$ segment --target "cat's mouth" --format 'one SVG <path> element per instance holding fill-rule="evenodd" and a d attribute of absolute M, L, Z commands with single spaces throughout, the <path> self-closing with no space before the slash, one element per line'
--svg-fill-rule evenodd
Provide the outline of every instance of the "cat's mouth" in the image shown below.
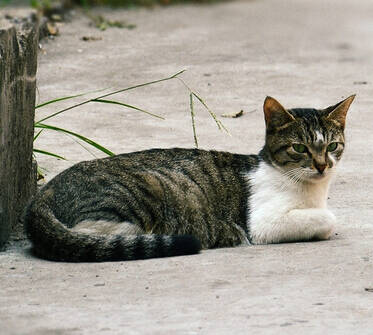
<path fill-rule="evenodd" d="M 317 173 L 316 173 L 310 177 L 312 178 L 310 179 L 319 180 L 325 178 L 327 175 L 327 173 L 321 173 L 323 174 Z"/>
<path fill-rule="evenodd" d="M 309 175 L 307 179 L 312 182 L 317 182 L 323 180 L 328 177 L 330 176 L 330 171 L 324 171 L 323 173 L 315 172 Z"/>

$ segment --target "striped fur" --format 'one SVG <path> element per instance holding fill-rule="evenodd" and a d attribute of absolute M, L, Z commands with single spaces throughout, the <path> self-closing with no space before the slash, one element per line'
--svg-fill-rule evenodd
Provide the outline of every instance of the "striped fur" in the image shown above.
<path fill-rule="evenodd" d="M 41 189 L 27 208 L 25 218 L 25 228 L 36 255 L 52 260 L 75 262 L 129 260 L 195 254 L 203 248 L 231 247 L 249 243 L 271 243 L 329 237 L 328 227 L 319 227 L 315 224 L 319 216 L 333 221 L 333 216 L 326 213 L 326 198 L 330 177 L 343 152 L 344 142 L 343 132 L 345 115 L 351 101 L 345 101 L 323 110 L 305 109 L 285 110 L 275 99 L 267 98 L 264 107 L 267 131 L 265 144 L 259 155 L 240 155 L 231 153 L 190 149 L 155 149 L 78 163 L 57 176 Z M 294 152 L 293 143 L 302 143 L 308 148 L 306 153 Z M 297 223 L 297 216 L 314 225 L 314 229 L 307 229 Z M 338 147 L 331 153 L 326 149 L 332 141 L 338 141 Z M 307 208 L 320 208 L 321 212 L 314 211 L 302 212 L 288 212 Z"/>
<path fill-rule="evenodd" d="M 114 157 L 78 163 L 54 178 L 40 191 L 28 208 L 26 218 L 26 230 L 37 254 L 45 258 L 70 261 L 95 261 L 137 259 L 197 253 L 201 248 L 209 248 L 235 246 L 246 241 L 246 221 L 248 189 L 243 174 L 248 172 L 258 164 L 258 158 L 254 156 L 247 156 L 228 153 L 193 149 L 154 149 L 145 151 L 119 155 Z M 137 226 L 129 235 L 119 233 L 111 226 L 112 233 L 99 232 L 92 234 L 88 229 L 94 229 L 94 221 L 110 221 L 114 225 Z"/>

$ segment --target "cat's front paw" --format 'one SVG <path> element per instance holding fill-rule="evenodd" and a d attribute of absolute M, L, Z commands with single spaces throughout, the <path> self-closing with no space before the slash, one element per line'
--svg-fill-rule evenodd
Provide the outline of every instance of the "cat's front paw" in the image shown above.
<path fill-rule="evenodd" d="M 315 238 L 321 240 L 325 240 L 330 239 L 330 238 L 335 230 L 335 226 L 333 225 L 324 225 L 326 226 L 321 229 L 315 234 Z"/>
<path fill-rule="evenodd" d="M 332 212 L 328 211 L 324 211 L 320 217 L 319 219 L 320 219 L 317 226 L 316 226 L 314 238 L 321 240 L 326 240 L 330 238 L 335 230 L 336 218 Z"/>

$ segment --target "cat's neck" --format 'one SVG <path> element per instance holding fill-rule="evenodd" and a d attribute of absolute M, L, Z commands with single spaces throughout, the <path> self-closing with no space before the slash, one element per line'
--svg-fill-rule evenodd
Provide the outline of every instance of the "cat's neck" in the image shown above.
<path fill-rule="evenodd" d="M 327 208 L 327 202 L 330 185 L 332 177 L 331 176 L 327 176 L 322 179 L 316 182 L 301 182 L 299 186 L 299 191 L 303 196 L 307 203 L 309 207 L 320 208 Z"/>
<path fill-rule="evenodd" d="M 265 161 L 262 161 L 259 165 L 256 175 L 261 181 L 260 183 L 269 190 L 272 189 L 273 193 L 272 196 L 274 197 L 282 195 L 288 197 L 293 202 L 295 207 L 300 208 L 327 208 L 327 199 L 332 176 L 327 176 L 315 182 L 300 181 L 296 183 L 282 171 Z"/>

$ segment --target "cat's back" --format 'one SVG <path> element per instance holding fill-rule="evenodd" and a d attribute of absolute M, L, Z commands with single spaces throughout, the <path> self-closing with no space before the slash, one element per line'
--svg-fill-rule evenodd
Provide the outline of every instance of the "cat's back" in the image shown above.
<path fill-rule="evenodd" d="M 256 155 L 243 155 L 221 151 L 196 149 L 178 148 L 164 149 L 157 148 L 146 150 L 122 154 L 115 156 L 90 162 L 102 164 L 105 168 L 111 166 L 114 168 L 138 169 L 145 170 L 170 169 L 172 171 L 184 168 L 196 169 L 200 168 L 210 172 L 214 169 L 226 169 L 230 168 L 234 169 L 249 170 L 258 165 L 258 159 Z"/>
<path fill-rule="evenodd" d="M 189 173 L 194 175 L 203 174 L 213 177 L 225 172 L 240 173 L 246 173 L 258 166 L 258 159 L 256 155 L 243 155 L 220 151 L 211 151 L 196 149 L 173 148 L 171 149 L 152 149 L 141 151 L 121 154 L 111 157 L 81 162 L 64 171 L 54 178 L 51 182 L 63 179 L 65 182 L 69 180 L 76 180 L 80 176 L 86 175 L 88 177 L 115 177 L 124 174 L 136 172 L 141 173 L 147 172 L 149 173 L 161 171 L 171 173 Z"/>
<path fill-rule="evenodd" d="M 239 208 L 246 200 L 248 189 L 244 175 L 259 165 L 257 156 L 240 155 L 227 152 L 174 148 L 172 149 L 153 149 L 142 151 L 122 154 L 107 158 L 81 162 L 62 172 L 53 179 L 39 192 L 34 201 L 35 207 L 43 203 L 48 203 L 58 217 L 63 221 L 72 223 L 80 220 L 81 213 L 110 209 L 123 210 L 123 198 L 135 207 L 142 203 L 154 203 L 171 208 L 186 206 L 193 210 L 204 206 L 204 211 L 215 211 L 214 204 L 219 204 L 221 211 L 229 211 L 229 206 L 233 204 Z"/>

